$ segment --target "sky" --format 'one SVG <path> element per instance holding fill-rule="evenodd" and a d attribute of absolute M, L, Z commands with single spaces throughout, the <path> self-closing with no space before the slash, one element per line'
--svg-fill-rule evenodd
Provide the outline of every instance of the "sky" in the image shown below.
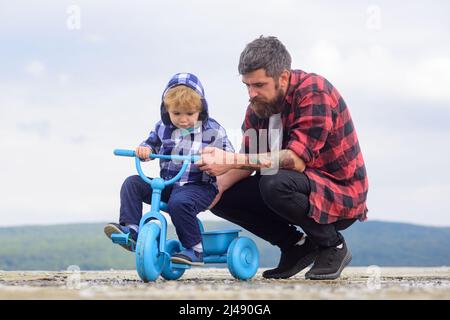
<path fill-rule="evenodd" d="M 212 116 L 226 128 L 233 144 L 237 146 L 240 140 L 240 128 L 248 101 L 246 89 L 237 70 L 239 56 L 245 45 L 261 35 L 278 37 L 292 54 L 292 68 L 321 74 L 336 87 L 348 105 L 359 139 L 369 178 L 368 219 L 450 227 L 450 194 L 449 151 L 450 131 L 450 1 L 264 1 L 221 1 L 114 1 L 98 0 L 0 1 L 0 226 L 111 221 L 118 220 L 120 186 L 124 178 L 135 173 L 132 159 L 113 157 L 114 148 L 133 148 L 146 138 L 159 116 L 161 94 L 170 77 L 177 72 L 192 72 L 202 80 Z M 159 174 L 156 161 L 144 166 L 144 170 L 150 177 Z M 215 219 L 211 212 L 200 213 L 201 219 Z"/>

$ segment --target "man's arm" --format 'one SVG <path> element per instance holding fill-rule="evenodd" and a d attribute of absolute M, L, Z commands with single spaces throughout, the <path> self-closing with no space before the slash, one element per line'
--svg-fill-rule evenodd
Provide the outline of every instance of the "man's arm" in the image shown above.
<path fill-rule="evenodd" d="M 291 170 L 301 172 L 305 170 L 306 166 L 305 162 L 292 151 L 287 149 L 277 152 L 258 154 L 252 154 L 248 155 L 244 154 L 240 154 L 236 155 L 236 168 L 240 169 L 249 170 L 256 170 L 268 168 L 273 168 L 277 167 L 281 169 Z"/>
<path fill-rule="evenodd" d="M 233 169 L 237 169 L 250 171 L 250 175 L 254 170 L 273 168 L 277 168 L 302 172 L 304 171 L 306 167 L 305 162 L 292 151 L 288 149 L 270 153 L 258 154 L 238 154 L 229 152 L 216 148 L 207 147 L 201 151 L 202 159 L 196 163 L 202 171 L 204 171 L 213 176 L 220 176 Z"/>

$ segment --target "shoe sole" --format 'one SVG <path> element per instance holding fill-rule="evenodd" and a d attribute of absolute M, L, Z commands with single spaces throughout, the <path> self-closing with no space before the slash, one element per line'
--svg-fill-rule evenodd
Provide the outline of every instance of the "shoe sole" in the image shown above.
<path fill-rule="evenodd" d="M 123 234 L 123 233 L 124 232 L 117 227 L 113 225 L 106 225 L 104 228 L 104 232 L 106 236 L 110 239 L 112 239 L 111 236 L 113 234 L 118 234 L 116 233 Z M 133 252 L 132 247 L 120 244 L 120 246 L 128 251 Z M 131 239 L 132 242 L 135 247 L 136 245 L 135 241 Z"/>
<path fill-rule="evenodd" d="M 171 257 L 171 262 L 176 263 L 185 264 L 193 266 L 203 266 L 204 264 L 204 262 L 194 262 L 177 257 Z"/>
<path fill-rule="evenodd" d="M 315 280 L 334 280 L 340 277 L 342 270 L 351 262 L 352 258 L 350 251 L 347 251 L 347 253 L 343 260 L 341 265 L 339 269 L 335 273 L 327 274 L 310 274 L 306 273 L 305 276 L 306 279 Z"/>
<path fill-rule="evenodd" d="M 264 273 L 263 272 L 263 277 L 267 279 L 286 279 L 291 277 L 298 273 L 310 265 L 314 262 L 318 255 L 318 252 L 314 252 L 304 257 L 293 267 L 289 270 L 282 272 L 270 275 L 264 275 Z"/>

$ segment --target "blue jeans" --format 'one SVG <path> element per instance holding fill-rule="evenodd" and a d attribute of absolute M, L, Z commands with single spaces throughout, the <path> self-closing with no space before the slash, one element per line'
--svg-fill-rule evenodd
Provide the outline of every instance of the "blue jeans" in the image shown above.
<path fill-rule="evenodd" d="M 167 186 L 162 192 L 160 199 L 168 204 L 168 212 L 175 227 L 179 239 L 184 248 L 189 248 L 201 242 L 201 235 L 199 226 L 196 218 L 197 214 L 205 210 L 211 204 L 217 193 L 217 189 L 214 185 L 202 183 L 190 183 L 182 186 L 176 185 Z M 152 190 L 151 186 L 142 180 L 138 175 L 127 177 L 123 184 L 120 193 L 121 204 L 120 209 L 120 218 L 119 222 L 121 225 L 130 224 L 134 224 L 138 225 L 142 216 L 143 203 L 151 204 L 151 198 Z"/>

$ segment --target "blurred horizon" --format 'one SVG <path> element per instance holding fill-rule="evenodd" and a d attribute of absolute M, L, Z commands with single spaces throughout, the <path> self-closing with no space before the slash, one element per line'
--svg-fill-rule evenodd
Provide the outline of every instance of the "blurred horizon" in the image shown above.
<path fill-rule="evenodd" d="M 0 270 L 63 270 L 77 265 L 82 270 L 135 269 L 135 254 L 113 244 L 103 233 L 103 224 L 92 223 L 90 224 L 73 224 L 46 226 L 0 228 L 0 241 L 5 244 L 0 249 Z M 343 231 L 346 243 L 353 256 L 351 266 L 450 266 L 450 256 L 448 248 L 450 244 L 450 228 L 420 226 L 401 223 L 381 222 L 358 223 Z M 280 252 L 278 248 L 245 230 L 239 233 L 239 237 L 248 237 L 254 240 L 260 253 L 260 267 L 267 267 L 276 265 L 279 260 Z M 206 231 L 242 228 L 225 221 L 208 221 L 203 224 Z M 176 239 L 175 228 L 169 224 L 167 239 Z M 216 266 L 227 267 L 223 264 Z"/>

